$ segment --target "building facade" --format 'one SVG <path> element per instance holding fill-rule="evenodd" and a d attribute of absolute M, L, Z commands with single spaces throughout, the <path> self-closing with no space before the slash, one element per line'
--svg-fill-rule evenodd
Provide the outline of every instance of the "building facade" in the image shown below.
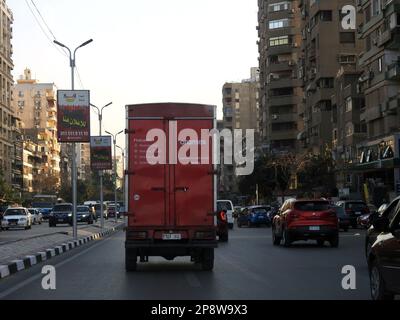
<path fill-rule="evenodd" d="M 32 188 L 30 183 L 24 188 L 25 192 L 31 192 L 30 189 L 37 193 L 41 187 L 41 180 L 46 179 L 54 182 L 54 191 L 58 188 L 61 182 L 61 174 L 60 159 L 61 147 L 57 139 L 57 118 L 56 95 L 57 89 L 53 83 L 40 83 L 31 77 L 31 71 L 27 68 L 14 87 L 14 105 L 16 117 L 21 118 L 23 138 L 26 141 L 30 141 L 28 153 L 32 153 L 31 143 L 36 144 L 37 149 L 35 155 L 39 155 L 41 159 L 41 168 L 32 168 Z M 25 182 L 31 180 L 31 177 L 24 179 Z"/>
<path fill-rule="evenodd" d="M 13 62 L 12 57 L 13 51 L 11 42 L 12 36 L 12 32 L 13 16 L 11 11 L 7 6 L 5 1 L 1 0 L 0 3 L 0 86 L 1 90 L 0 97 L 0 167 L 6 182 L 11 185 L 13 182 L 13 169 L 15 153 L 13 139 L 14 134 L 13 129 L 14 115 L 11 103 L 12 98 L 12 94 L 13 76 L 12 78 Z"/>
<path fill-rule="evenodd" d="M 223 87 L 223 120 L 220 124 L 220 128 L 231 130 L 232 132 L 237 129 L 244 130 L 255 130 L 255 146 L 258 146 L 259 142 L 259 77 L 258 68 L 251 68 L 251 78 L 235 83 L 236 82 L 225 83 Z M 226 164 L 222 165 L 221 180 L 221 190 L 229 194 L 238 193 L 238 178 L 236 174 L 236 168 L 234 162 L 232 165 Z"/>
<path fill-rule="evenodd" d="M 335 129 L 332 125 L 332 105 L 331 98 L 339 88 L 335 88 L 335 79 L 341 67 L 351 66 L 356 67 L 358 60 L 358 56 L 363 48 L 363 43 L 358 39 L 356 24 L 357 17 L 356 10 L 356 0 L 312 0 L 299 2 L 302 25 L 302 53 L 299 72 L 303 80 L 303 110 L 304 132 L 301 132 L 299 137 L 303 148 L 318 155 L 323 149 L 331 147 L 333 134 Z"/>
<path fill-rule="evenodd" d="M 258 45 L 260 57 L 260 134 L 266 150 L 270 152 L 284 152 L 296 150 L 298 134 L 302 130 L 303 126 L 300 115 L 302 114 L 301 106 L 302 92 L 302 80 L 299 76 L 298 69 L 301 41 L 300 17 L 298 5 L 300 1 L 259 0 L 259 23 L 257 28 L 259 35 Z"/>
<path fill-rule="evenodd" d="M 359 64 L 362 72 L 359 82 L 359 90 L 365 95 L 365 104 L 362 109 L 360 117 L 366 124 L 367 134 L 366 141 L 357 145 L 358 164 L 353 168 L 359 172 L 359 178 L 362 183 L 368 186 L 370 191 L 375 197 L 380 192 L 371 192 L 377 186 L 384 188 L 391 198 L 400 193 L 400 64 L 400 0 L 359 0 L 358 5 L 358 11 L 363 17 L 358 29 L 360 39 L 364 44 L 364 49 L 360 56 Z"/>

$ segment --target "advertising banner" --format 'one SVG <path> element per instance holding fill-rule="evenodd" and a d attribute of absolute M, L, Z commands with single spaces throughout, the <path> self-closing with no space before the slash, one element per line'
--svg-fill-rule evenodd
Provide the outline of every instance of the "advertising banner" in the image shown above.
<path fill-rule="evenodd" d="M 112 141 L 110 136 L 104 136 L 100 137 L 91 137 L 91 143 L 90 141 L 91 149 L 91 166 L 92 170 L 96 171 L 101 170 L 112 170 Z"/>
<path fill-rule="evenodd" d="M 58 141 L 61 143 L 90 143 L 90 92 L 86 90 L 59 90 L 57 94 L 58 106 L 57 112 L 58 124 Z"/>

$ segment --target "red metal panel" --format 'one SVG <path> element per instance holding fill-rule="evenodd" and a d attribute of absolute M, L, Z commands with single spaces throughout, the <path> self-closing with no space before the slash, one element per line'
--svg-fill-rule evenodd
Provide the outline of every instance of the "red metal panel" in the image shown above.
<path fill-rule="evenodd" d="M 152 142 L 146 142 L 146 136 L 149 130 L 156 129 L 166 130 L 165 125 L 165 121 L 159 120 L 135 120 L 130 122 L 129 130 L 133 130 L 134 134 L 131 134 L 129 138 L 130 144 L 129 153 L 129 171 L 134 172 L 129 177 L 129 211 L 131 215 L 129 219 L 129 226 L 162 226 L 166 224 L 167 207 L 166 202 L 166 195 L 169 191 L 167 181 L 167 165 L 149 165 L 146 159 L 146 153 L 149 146 L 153 144 Z"/>
<path fill-rule="evenodd" d="M 214 176 L 211 174 L 213 170 L 212 157 L 212 143 L 201 139 L 201 129 L 212 130 L 214 125 L 212 120 L 181 120 L 177 122 L 178 133 L 185 129 L 191 129 L 196 131 L 198 137 L 196 141 L 190 140 L 188 137 L 183 140 L 178 138 L 178 151 L 186 144 L 192 144 L 193 147 L 197 147 L 198 153 L 197 159 L 199 164 L 183 164 L 179 161 L 183 159 L 178 159 L 178 163 L 169 169 L 173 171 L 171 185 L 171 213 L 174 214 L 172 222 L 177 226 L 208 226 L 213 224 L 213 217 L 209 215 L 214 209 Z M 201 144 L 208 143 L 210 164 L 201 164 Z"/>

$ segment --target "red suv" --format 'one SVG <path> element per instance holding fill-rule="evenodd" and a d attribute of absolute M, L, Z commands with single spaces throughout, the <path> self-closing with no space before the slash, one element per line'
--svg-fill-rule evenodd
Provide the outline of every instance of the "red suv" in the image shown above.
<path fill-rule="evenodd" d="M 325 241 L 329 241 L 332 247 L 339 247 L 339 226 L 338 217 L 328 201 L 320 200 L 304 200 L 288 199 L 283 205 L 273 220 L 272 232 L 274 245 L 280 245 L 282 241 L 284 246 L 289 247 L 295 241 L 306 240 L 316 240 L 319 246 L 323 246 Z"/>

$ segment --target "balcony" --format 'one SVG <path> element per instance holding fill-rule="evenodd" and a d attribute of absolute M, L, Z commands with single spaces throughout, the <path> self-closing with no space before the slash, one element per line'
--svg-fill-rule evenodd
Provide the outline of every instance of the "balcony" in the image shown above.
<path fill-rule="evenodd" d="M 297 122 L 299 119 L 298 115 L 295 113 L 288 113 L 286 114 L 272 114 L 271 118 L 271 122 L 274 123 L 284 123 L 293 122 Z"/>
<path fill-rule="evenodd" d="M 291 96 L 269 96 L 269 100 L 266 104 L 272 107 L 273 106 L 292 105 L 296 105 L 300 103 L 301 103 L 301 99 L 299 96 L 293 95 L 289 95 Z"/>
<path fill-rule="evenodd" d="M 388 70 L 386 73 L 386 79 L 389 80 L 396 80 L 396 81 L 400 80 L 400 61 L 398 61 L 388 66 Z"/>
<path fill-rule="evenodd" d="M 270 89 L 284 88 L 293 87 L 300 87 L 302 84 L 301 80 L 297 79 L 289 78 L 282 78 L 284 79 L 279 79 L 273 80 L 266 86 Z"/>
<path fill-rule="evenodd" d="M 362 39 L 364 37 L 365 33 L 369 31 L 376 25 L 384 19 L 384 16 L 382 11 L 379 15 L 374 16 L 366 23 L 360 26 L 359 27 L 358 32 L 359 30 L 359 35 Z"/>
<path fill-rule="evenodd" d="M 283 140 L 296 140 L 297 138 L 298 132 L 299 134 L 298 130 L 293 129 L 291 130 L 273 131 L 271 131 L 270 141 Z"/>

